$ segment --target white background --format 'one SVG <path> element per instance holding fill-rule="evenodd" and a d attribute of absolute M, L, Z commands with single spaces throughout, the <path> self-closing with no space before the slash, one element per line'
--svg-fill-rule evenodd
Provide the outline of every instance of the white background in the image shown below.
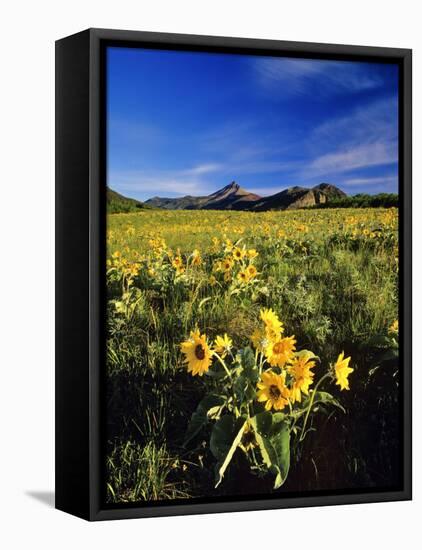
<path fill-rule="evenodd" d="M 54 40 L 89 27 L 114 28 L 414 48 L 414 205 L 421 205 L 421 164 L 418 157 L 421 150 L 422 38 L 417 1 L 357 0 L 346 2 L 335 0 L 288 1 L 278 0 L 192 0 L 126 0 L 18 1 L 3 3 L 0 9 L 0 141 L 1 159 L 0 240 L 1 276 L 0 317 L 0 545 L 4 549 L 25 548 L 85 548 L 94 544 L 98 549 L 147 547 L 196 548 L 288 548 L 305 547 L 342 549 L 417 547 L 422 513 L 421 496 L 421 477 L 417 466 L 421 457 L 420 425 L 421 409 L 417 399 L 414 414 L 414 502 L 409 502 L 125 521 L 90 524 L 57 511 L 50 505 L 54 483 L 53 411 L 54 405 Z M 422 234 L 420 217 L 415 216 L 415 338 L 417 347 L 421 300 L 418 272 L 419 263 L 418 244 Z M 414 387 L 417 392 L 422 380 L 417 356 L 414 371 Z"/>

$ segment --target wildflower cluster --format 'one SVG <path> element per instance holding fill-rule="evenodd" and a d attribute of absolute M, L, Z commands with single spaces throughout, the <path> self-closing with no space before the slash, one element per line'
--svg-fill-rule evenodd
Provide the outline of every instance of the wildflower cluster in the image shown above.
<path fill-rule="evenodd" d="M 354 371 L 349 365 L 351 357 L 344 357 L 343 351 L 320 377 L 313 390 L 315 371 L 319 359 L 311 350 L 297 350 L 295 336 L 285 336 L 285 326 L 273 310 L 263 308 L 260 312 L 260 323 L 251 336 L 252 348 L 247 346 L 236 351 L 231 337 L 227 334 L 217 336 L 212 343 L 199 329 L 192 330 L 189 337 L 181 343 L 181 349 L 187 369 L 193 376 L 209 376 L 214 388 L 201 402 L 193 416 L 186 435 L 187 444 L 211 418 L 215 423 L 211 434 L 210 447 L 217 460 L 216 483 L 220 483 L 236 448 L 240 449 L 247 455 L 252 471 L 276 473 L 274 488 L 280 487 L 285 480 L 289 469 L 291 435 L 297 435 L 300 441 L 305 438 L 310 417 L 319 401 L 343 408 L 330 393 L 317 391 L 323 382 L 331 379 L 343 390 L 349 390 L 349 375 Z"/>
<path fill-rule="evenodd" d="M 213 270 L 215 276 L 221 275 L 224 282 L 228 283 L 233 281 L 243 286 L 257 281 L 258 271 L 254 263 L 259 253 L 254 249 L 247 249 L 245 245 L 241 246 L 239 243 L 233 244 L 230 239 L 226 239 L 223 246 L 223 257 L 218 258 L 214 261 Z"/>

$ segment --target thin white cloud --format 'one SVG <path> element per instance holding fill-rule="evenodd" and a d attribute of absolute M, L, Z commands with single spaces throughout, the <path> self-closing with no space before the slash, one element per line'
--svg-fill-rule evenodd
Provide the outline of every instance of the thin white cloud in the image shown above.
<path fill-rule="evenodd" d="M 377 141 L 379 142 L 368 143 L 351 147 L 345 147 L 332 153 L 323 154 L 311 161 L 306 169 L 306 173 L 315 175 L 319 175 L 348 172 L 352 170 L 376 166 L 392 164 L 398 161 L 398 153 L 396 145 L 394 142 Z"/>
<path fill-rule="evenodd" d="M 335 95 L 347 93 L 351 93 L 373 89 L 381 85 L 383 80 L 374 70 L 372 74 L 367 73 L 368 64 L 346 61 L 281 58 L 273 58 L 263 57 L 253 60 L 255 70 L 258 77 L 258 81 L 263 87 L 283 86 L 283 94 L 322 95 Z"/>
<path fill-rule="evenodd" d="M 188 176 L 198 176 L 219 171 L 222 167 L 221 164 L 213 163 L 210 163 L 206 164 L 202 164 L 186 170 L 181 173 L 184 174 Z"/>
<path fill-rule="evenodd" d="M 342 181 L 342 185 L 347 186 L 369 186 L 390 185 L 398 183 L 398 176 L 397 175 L 393 176 L 378 177 L 358 178 L 354 178 L 346 179 Z"/>
<path fill-rule="evenodd" d="M 202 177 L 219 169 L 219 165 L 215 164 L 202 164 L 182 170 L 136 170 L 115 172 L 111 172 L 108 177 L 108 185 L 113 189 L 123 193 L 127 193 L 131 196 L 143 197 L 146 198 L 158 195 L 162 197 L 167 196 L 200 195 L 215 189 Z"/>
<path fill-rule="evenodd" d="M 207 195 L 233 180 L 237 181 L 248 188 L 245 178 L 248 174 L 259 174 L 274 173 L 280 170 L 284 170 L 293 167 L 290 163 L 263 161 L 236 165 L 231 163 L 224 164 L 205 164 L 182 170 L 138 170 L 114 172 L 110 172 L 108 179 L 109 187 L 124 194 L 126 192 L 129 196 L 148 197 L 158 195 L 162 197 L 167 196 L 171 197 L 189 195 Z M 282 189 L 279 187 L 274 193 Z M 256 190 L 259 195 L 262 191 Z M 268 194 L 272 194 L 271 190 Z"/>
<path fill-rule="evenodd" d="M 352 143 L 358 143 L 379 140 L 381 136 L 386 140 L 397 139 L 398 129 L 398 101 L 396 96 L 391 98 L 380 100 L 356 109 L 346 116 L 333 118 L 329 119 L 314 129 L 310 137 L 310 141 L 316 144 L 320 144 L 328 141 Z"/>
<path fill-rule="evenodd" d="M 397 99 L 393 97 L 384 99 L 356 109 L 348 115 L 329 119 L 314 129 L 309 138 L 308 145 L 308 152 L 310 160 L 302 172 L 303 177 L 340 175 L 354 170 L 394 164 L 398 162 L 398 152 Z"/>

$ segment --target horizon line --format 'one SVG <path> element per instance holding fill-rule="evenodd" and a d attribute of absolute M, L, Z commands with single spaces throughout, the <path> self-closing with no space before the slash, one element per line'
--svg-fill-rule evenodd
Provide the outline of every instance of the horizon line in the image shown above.
<path fill-rule="evenodd" d="M 306 189 L 311 190 L 319 187 L 322 185 L 329 185 L 335 187 L 346 195 L 352 197 L 358 195 L 368 195 L 389 194 L 398 195 L 398 192 L 389 192 L 367 193 L 359 192 L 354 194 L 348 193 L 336 184 L 324 181 L 310 187 L 302 185 L 293 185 L 282 188 L 272 193 L 266 194 L 265 193 L 261 195 L 255 191 L 250 191 L 242 187 L 236 180 L 232 180 L 229 184 L 220 187 L 206 195 L 196 195 L 186 194 L 174 197 L 155 195 L 143 200 L 124 194 L 120 191 L 117 191 L 109 185 L 107 183 L 106 188 L 123 196 L 126 198 L 142 202 L 146 202 L 155 199 L 161 199 L 176 200 L 188 197 L 199 198 L 203 198 L 208 197 L 234 184 L 239 186 L 239 188 L 248 193 L 256 195 L 260 198 L 267 198 L 287 190 L 295 188 Z M 382 179 L 388 179 L 387 177 Z"/>

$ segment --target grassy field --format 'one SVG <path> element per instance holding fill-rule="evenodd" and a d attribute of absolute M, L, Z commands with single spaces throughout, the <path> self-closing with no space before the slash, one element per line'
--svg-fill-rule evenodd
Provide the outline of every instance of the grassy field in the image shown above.
<path fill-rule="evenodd" d="M 241 452 L 236 452 L 221 484 L 215 489 L 214 458 L 210 450 L 208 425 L 184 446 L 185 435 L 193 412 L 214 381 L 189 374 L 179 346 L 197 326 L 211 340 L 226 332 L 237 349 L 248 344 L 262 308 L 272 308 L 284 324 L 287 333 L 295 335 L 299 349 L 311 349 L 320 359 L 320 365 L 332 363 L 343 350 L 351 359 L 350 391 L 329 388 L 345 409 L 315 406 L 309 433 L 303 441 L 292 439 L 290 473 L 280 492 L 377 487 L 391 487 L 398 483 L 400 470 L 397 348 L 396 329 L 391 327 L 398 316 L 398 270 L 397 209 L 364 209 L 306 210 L 258 213 L 218 211 L 147 211 L 108 215 L 107 414 L 108 453 L 107 460 L 107 501 L 120 502 L 227 495 L 267 493 L 272 490 L 272 480 L 251 473 Z"/>

